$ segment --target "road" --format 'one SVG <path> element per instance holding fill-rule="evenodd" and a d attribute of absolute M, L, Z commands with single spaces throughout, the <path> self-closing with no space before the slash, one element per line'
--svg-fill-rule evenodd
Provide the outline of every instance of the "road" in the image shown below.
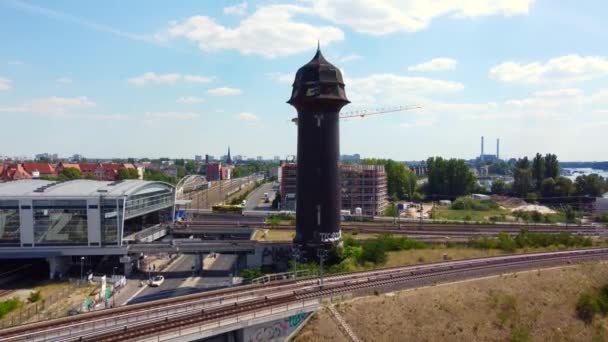
<path fill-rule="evenodd" d="M 180 296 L 202 291 L 208 289 L 223 287 L 227 286 L 227 278 L 201 277 L 193 274 L 192 269 L 196 255 L 191 255 L 183 254 L 170 264 L 163 272 L 159 273 L 165 277 L 163 284 L 158 287 L 154 287 L 146 286 L 127 303 L 132 304 Z"/>
<path fill-rule="evenodd" d="M 272 182 L 266 183 L 262 185 L 256 189 L 248 196 L 246 204 L 244 210 L 250 211 L 251 210 L 271 210 L 271 202 L 274 198 L 274 193 L 275 193 L 272 189 Z M 268 193 L 270 202 L 268 203 L 264 203 L 264 193 Z"/>
<path fill-rule="evenodd" d="M 192 208 L 205 209 L 209 209 L 214 205 L 225 201 L 229 198 L 228 194 L 231 194 L 250 182 L 255 182 L 258 177 L 259 176 L 253 175 L 252 176 L 242 177 L 228 180 L 218 181 L 214 181 L 209 189 L 189 193 L 184 196 L 186 198 L 192 200 L 191 205 Z"/>

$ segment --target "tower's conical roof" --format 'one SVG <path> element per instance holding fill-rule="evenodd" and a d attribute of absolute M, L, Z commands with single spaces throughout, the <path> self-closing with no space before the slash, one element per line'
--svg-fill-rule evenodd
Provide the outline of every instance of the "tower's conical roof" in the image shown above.
<path fill-rule="evenodd" d="M 325 59 L 319 47 L 312 59 L 298 70 L 294 81 L 292 95 L 288 103 L 293 104 L 300 101 L 305 101 L 311 99 L 317 99 L 338 100 L 344 102 L 345 104 L 349 102 L 345 95 L 343 78 L 340 70 Z"/>

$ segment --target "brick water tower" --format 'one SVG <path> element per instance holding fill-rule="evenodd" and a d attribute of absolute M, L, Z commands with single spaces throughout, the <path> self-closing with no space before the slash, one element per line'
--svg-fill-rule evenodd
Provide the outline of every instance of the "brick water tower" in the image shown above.
<path fill-rule="evenodd" d="M 297 124 L 298 129 L 297 152 L 296 216 L 296 234 L 294 242 L 309 251 L 321 246 L 328 246 L 341 240 L 340 220 L 341 198 L 341 188 L 339 176 L 339 113 L 342 107 L 349 103 L 345 93 L 342 75 L 339 69 L 327 61 L 318 49 L 312 60 L 298 70 L 296 74 L 291 97 L 287 102 L 298 111 Z"/>

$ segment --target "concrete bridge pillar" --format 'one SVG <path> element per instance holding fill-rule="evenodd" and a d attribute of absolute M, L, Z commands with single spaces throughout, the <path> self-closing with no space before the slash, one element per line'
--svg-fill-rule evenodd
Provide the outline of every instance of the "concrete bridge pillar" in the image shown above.
<path fill-rule="evenodd" d="M 200 275 L 202 273 L 203 269 L 203 260 L 205 256 L 204 254 L 196 254 L 194 258 L 193 265 L 193 269 L 196 275 Z"/>
<path fill-rule="evenodd" d="M 58 279 L 64 276 L 68 270 L 70 266 L 70 257 L 65 257 L 56 256 L 54 257 L 50 257 L 46 259 L 49 264 L 49 277 L 51 280 Z"/>

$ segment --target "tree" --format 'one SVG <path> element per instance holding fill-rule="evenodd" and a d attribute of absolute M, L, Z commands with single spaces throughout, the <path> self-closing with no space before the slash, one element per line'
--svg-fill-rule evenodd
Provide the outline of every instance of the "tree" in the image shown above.
<path fill-rule="evenodd" d="M 544 177 L 547 178 L 551 178 L 555 179 L 559 176 L 560 172 L 559 166 L 559 162 L 556 155 L 554 154 L 546 154 L 544 163 L 545 167 L 545 173 Z"/>
<path fill-rule="evenodd" d="M 543 181 L 546 177 L 547 172 L 546 171 L 545 160 L 541 154 L 537 153 L 534 158 L 532 164 L 532 175 L 534 182 L 534 187 L 537 191 L 541 190 L 541 186 Z"/>
<path fill-rule="evenodd" d="M 533 177 L 532 172 L 528 158 L 524 157 L 525 158 L 520 159 L 515 163 L 514 180 L 512 190 L 515 195 L 521 197 L 526 197 L 529 192 L 533 189 Z"/>
<path fill-rule="evenodd" d="M 542 181 L 542 183 L 540 187 L 540 192 L 543 198 L 544 197 L 553 197 L 556 184 L 554 179 L 552 178 L 547 178 Z"/>
<path fill-rule="evenodd" d="M 494 194 L 502 195 L 506 194 L 507 190 L 506 183 L 501 179 L 497 179 L 493 181 L 491 187 L 491 192 Z"/>
<path fill-rule="evenodd" d="M 577 177 L 575 181 L 575 189 L 577 195 L 584 196 L 600 197 L 604 192 L 608 190 L 608 186 L 605 179 L 597 174 L 590 174 L 588 175 L 582 175 Z"/>
<path fill-rule="evenodd" d="M 393 202 L 386 207 L 384 214 L 384 216 L 391 217 L 397 217 L 398 215 L 398 211 L 397 207 Z"/>
<path fill-rule="evenodd" d="M 187 161 L 184 166 L 187 174 L 193 174 L 197 173 L 198 165 L 193 161 Z"/>
<path fill-rule="evenodd" d="M 554 196 L 561 197 L 566 197 L 571 196 L 574 192 L 574 188 L 572 180 L 568 178 L 562 176 L 555 178 L 555 187 L 553 192 Z"/>
<path fill-rule="evenodd" d="M 58 176 L 59 181 L 66 181 L 70 180 L 79 179 L 81 178 L 81 173 L 79 169 L 73 168 L 66 168 L 62 170 Z"/>
<path fill-rule="evenodd" d="M 396 162 L 392 160 L 374 159 L 365 159 L 362 164 L 369 165 L 384 165 L 387 179 L 387 192 L 389 196 L 395 200 L 402 199 L 411 199 L 416 190 L 417 180 L 415 173 L 408 168 L 407 168 L 405 164 Z"/>
<path fill-rule="evenodd" d="M 465 161 L 461 159 L 455 159 L 445 160 L 439 156 L 435 158 L 429 158 L 426 163 L 428 180 L 426 189 L 428 195 L 434 196 L 455 197 L 470 194 L 475 187 L 475 178 Z"/>
<path fill-rule="evenodd" d="M 130 179 L 138 179 L 139 175 L 137 169 L 128 168 L 122 168 L 118 170 L 117 175 L 117 179 L 121 180 Z"/>
<path fill-rule="evenodd" d="M 272 208 L 275 209 L 279 209 L 281 202 L 281 195 L 279 191 L 278 190 L 275 194 L 275 197 L 272 202 Z"/>

